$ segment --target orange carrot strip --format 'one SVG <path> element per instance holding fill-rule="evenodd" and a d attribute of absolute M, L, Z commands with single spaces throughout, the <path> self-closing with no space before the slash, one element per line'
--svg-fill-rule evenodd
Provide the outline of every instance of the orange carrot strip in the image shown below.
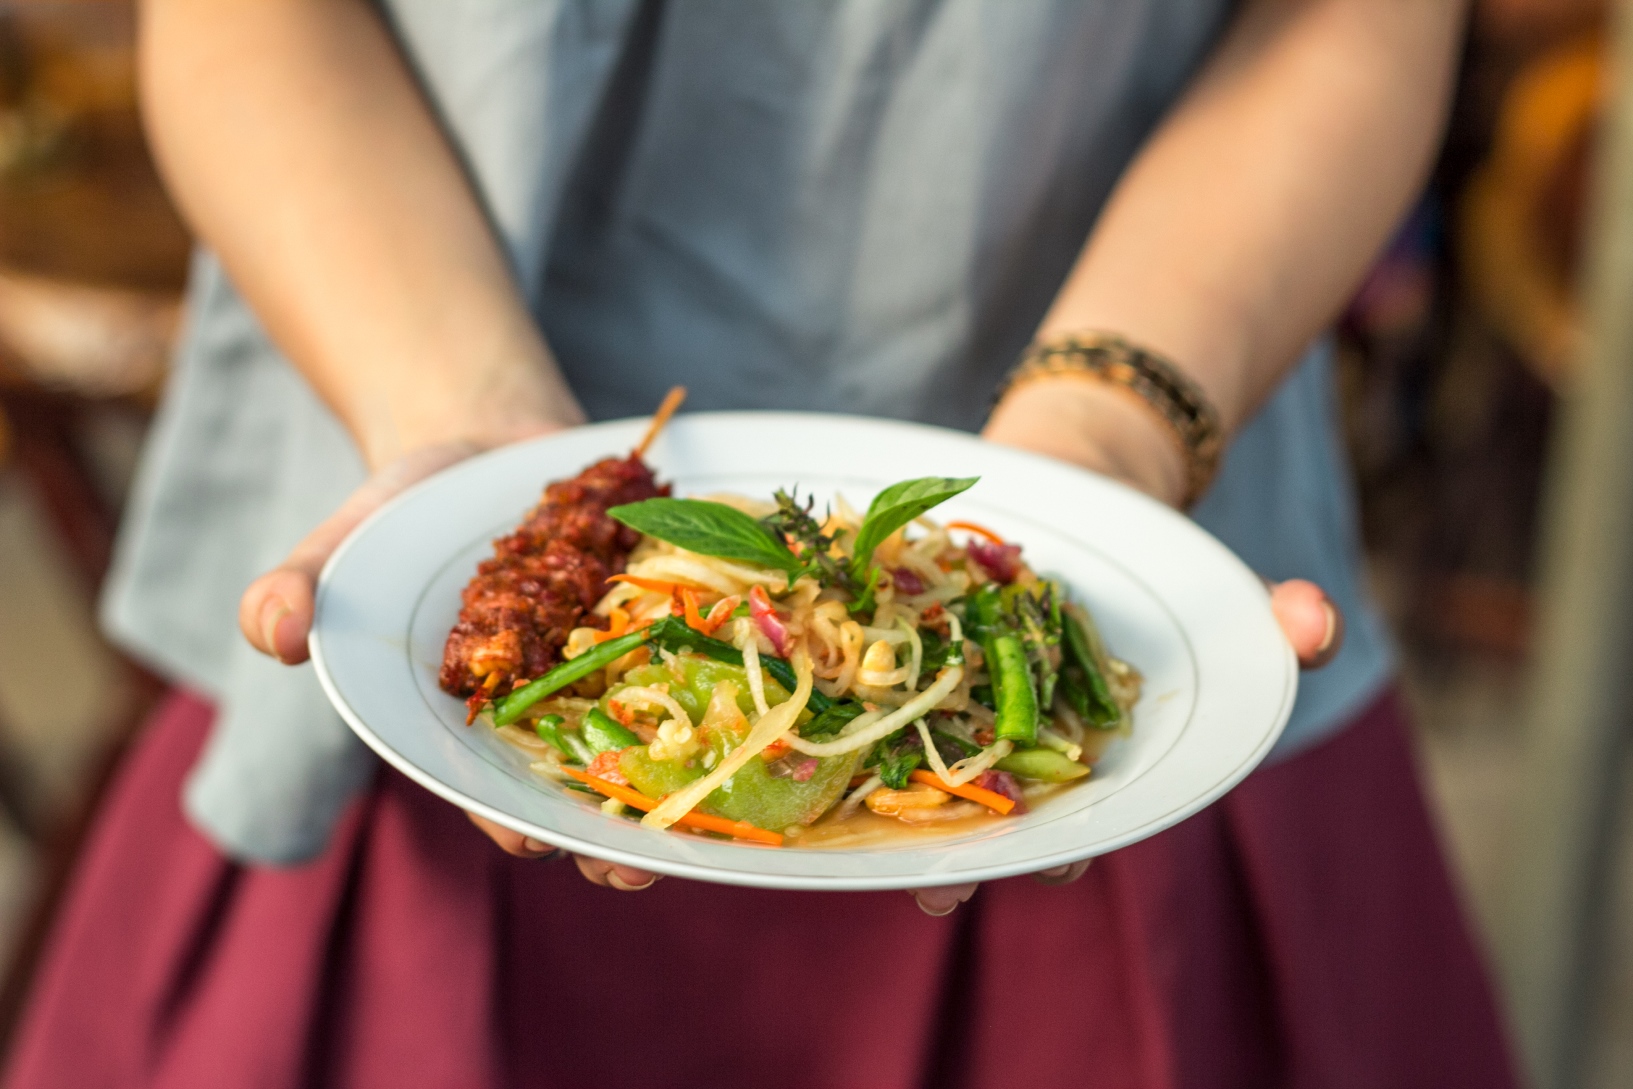
<path fill-rule="evenodd" d="M 915 781 L 927 784 L 948 793 L 981 803 L 1003 815 L 1008 815 L 1015 806 L 1013 800 L 990 790 L 968 784 L 954 786 L 947 783 L 934 773 L 921 769 L 912 771 L 909 777 Z"/>
<path fill-rule="evenodd" d="M 592 637 L 593 643 L 598 644 L 623 635 L 628 632 L 630 619 L 628 612 L 622 608 L 614 607 L 610 612 L 610 619 L 609 628 L 605 631 L 595 633 Z"/>
<path fill-rule="evenodd" d="M 706 621 L 700 611 L 697 593 L 693 589 L 683 587 L 679 592 L 682 601 L 683 613 L 687 626 L 704 634 L 709 634 L 705 629 Z"/>
<path fill-rule="evenodd" d="M 962 520 L 945 523 L 945 529 L 960 529 L 975 533 L 986 538 L 995 544 L 1002 546 L 1007 543 L 1005 539 L 991 530 L 979 524 Z"/>
<path fill-rule="evenodd" d="M 781 847 L 784 837 L 780 834 L 764 830 L 746 822 L 729 820 L 693 812 L 685 814 L 676 823 L 752 841 Z M 603 794 L 643 811 L 651 811 L 659 803 L 631 788 L 618 785 L 571 767 L 561 766 L 560 770 Z"/>
<path fill-rule="evenodd" d="M 607 581 L 612 582 L 626 583 L 642 589 L 663 594 L 667 596 L 675 593 L 686 585 L 681 583 L 640 577 L 626 574 L 618 574 L 610 577 Z"/>

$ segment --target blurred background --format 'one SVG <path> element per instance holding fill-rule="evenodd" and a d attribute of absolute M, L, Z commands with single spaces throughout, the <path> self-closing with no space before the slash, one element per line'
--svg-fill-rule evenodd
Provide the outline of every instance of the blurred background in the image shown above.
<path fill-rule="evenodd" d="M 1633 835 L 1619 834 L 1633 797 L 1622 797 L 1620 718 L 1573 752 L 1604 769 L 1574 825 L 1563 900 L 1515 895 L 1557 852 L 1529 831 L 1538 819 L 1539 716 L 1532 711 L 1547 534 L 1541 533 L 1563 396 L 1574 387 L 1589 321 L 1577 299 L 1589 227 L 1607 53 L 1604 0 L 1480 0 L 1466 54 L 1454 121 L 1432 184 L 1349 308 L 1341 325 L 1343 403 L 1374 584 L 1395 623 L 1434 799 L 1471 908 L 1511 988 L 1515 1014 L 1546 1085 L 1633 1086 Z M 143 143 L 134 92 L 133 17 L 124 0 L 0 2 L 0 1042 L 9 1030 L 86 819 L 125 742 L 161 689 L 158 682 L 99 638 L 93 605 L 134 463 L 177 327 L 189 240 L 165 197 Z M 1548 940 L 1536 939 L 1535 916 L 1546 905 L 1557 917 Z"/>

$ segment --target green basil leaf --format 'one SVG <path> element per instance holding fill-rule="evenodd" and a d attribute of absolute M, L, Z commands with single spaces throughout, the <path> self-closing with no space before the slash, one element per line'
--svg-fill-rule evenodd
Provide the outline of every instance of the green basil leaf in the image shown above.
<path fill-rule="evenodd" d="M 973 486 L 980 478 L 949 478 L 927 477 L 900 482 L 881 491 L 872 502 L 857 533 L 853 548 L 851 571 L 853 578 L 860 582 L 868 575 L 874 550 L 893 533 L 934 507 Z"/>
<path fill-rule="evenodd" d="M 641 533 L 661 539 L 693 552 L 767 567 L 793 574 L 803 569 L 801 562 L 782 541 L 777 539 L 755 519 L 725 504 L 703 500 L 660 497 L 611 508 L 607 512 L 611 517 Z"/>

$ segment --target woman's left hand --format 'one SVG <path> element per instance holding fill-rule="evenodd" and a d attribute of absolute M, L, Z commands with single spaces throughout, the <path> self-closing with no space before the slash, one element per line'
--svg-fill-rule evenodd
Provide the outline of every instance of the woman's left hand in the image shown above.
<path fill-rule="evenodd" d="M 1184 487 L 1184 465 L 1177 447 L 1152 412 L 1126 391 L 1082 378 L 1068 376 L 1031 382 L 1014 390 L 1000 403 L 982 434 L 989 441 L 1045 454 L 1123 481 L 1171 505 L 1176 505 Z M 1332 660 L 1343 641 L 1343 617 L 1320 587 L 1302 579 L 1270 584 L 1272 610 L 1304 669 L 1320 668 Z M 963 884 L 913 891 L 923 911 L 936 916 L 948 914 L 974 894 L 977 884 Z M 1067 884 L 1082 876 L 1090 864 L 1085 860 L 1034 875 L 1045 884 Z"/>

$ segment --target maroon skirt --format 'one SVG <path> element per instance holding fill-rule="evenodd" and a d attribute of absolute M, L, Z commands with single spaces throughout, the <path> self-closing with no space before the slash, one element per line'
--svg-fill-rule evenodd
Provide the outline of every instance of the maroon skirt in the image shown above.
<path fill-rule="evenodd" d="M 210 727 L 210 706 L 180 694 L 156 716 L 107 800 L 48 950 L 8 1066 L 11 1089 L 78 1087 L 692 1087 L 1179 1087 L 1509 1087 L 1515 1084 L 1498 1015 L 1421 797 L 1400 703 L 1387 695 L 1333 740 L 1254 775 L 1221 802 L 1170 831 L 1099 860 L 1076 885 L 1049 888 L 1027 878 L 991 883 L 949 918 L 925 917 L 906 893 L 822 894 L 743 890 L 670 879 L 636 895 L 591 886 L 569 865 L 504 857 L 457 810 L 385 769 L 316 862 L 287 870 L 239 865 L 223 857 L 183 820 L 178 791 Z"/>

